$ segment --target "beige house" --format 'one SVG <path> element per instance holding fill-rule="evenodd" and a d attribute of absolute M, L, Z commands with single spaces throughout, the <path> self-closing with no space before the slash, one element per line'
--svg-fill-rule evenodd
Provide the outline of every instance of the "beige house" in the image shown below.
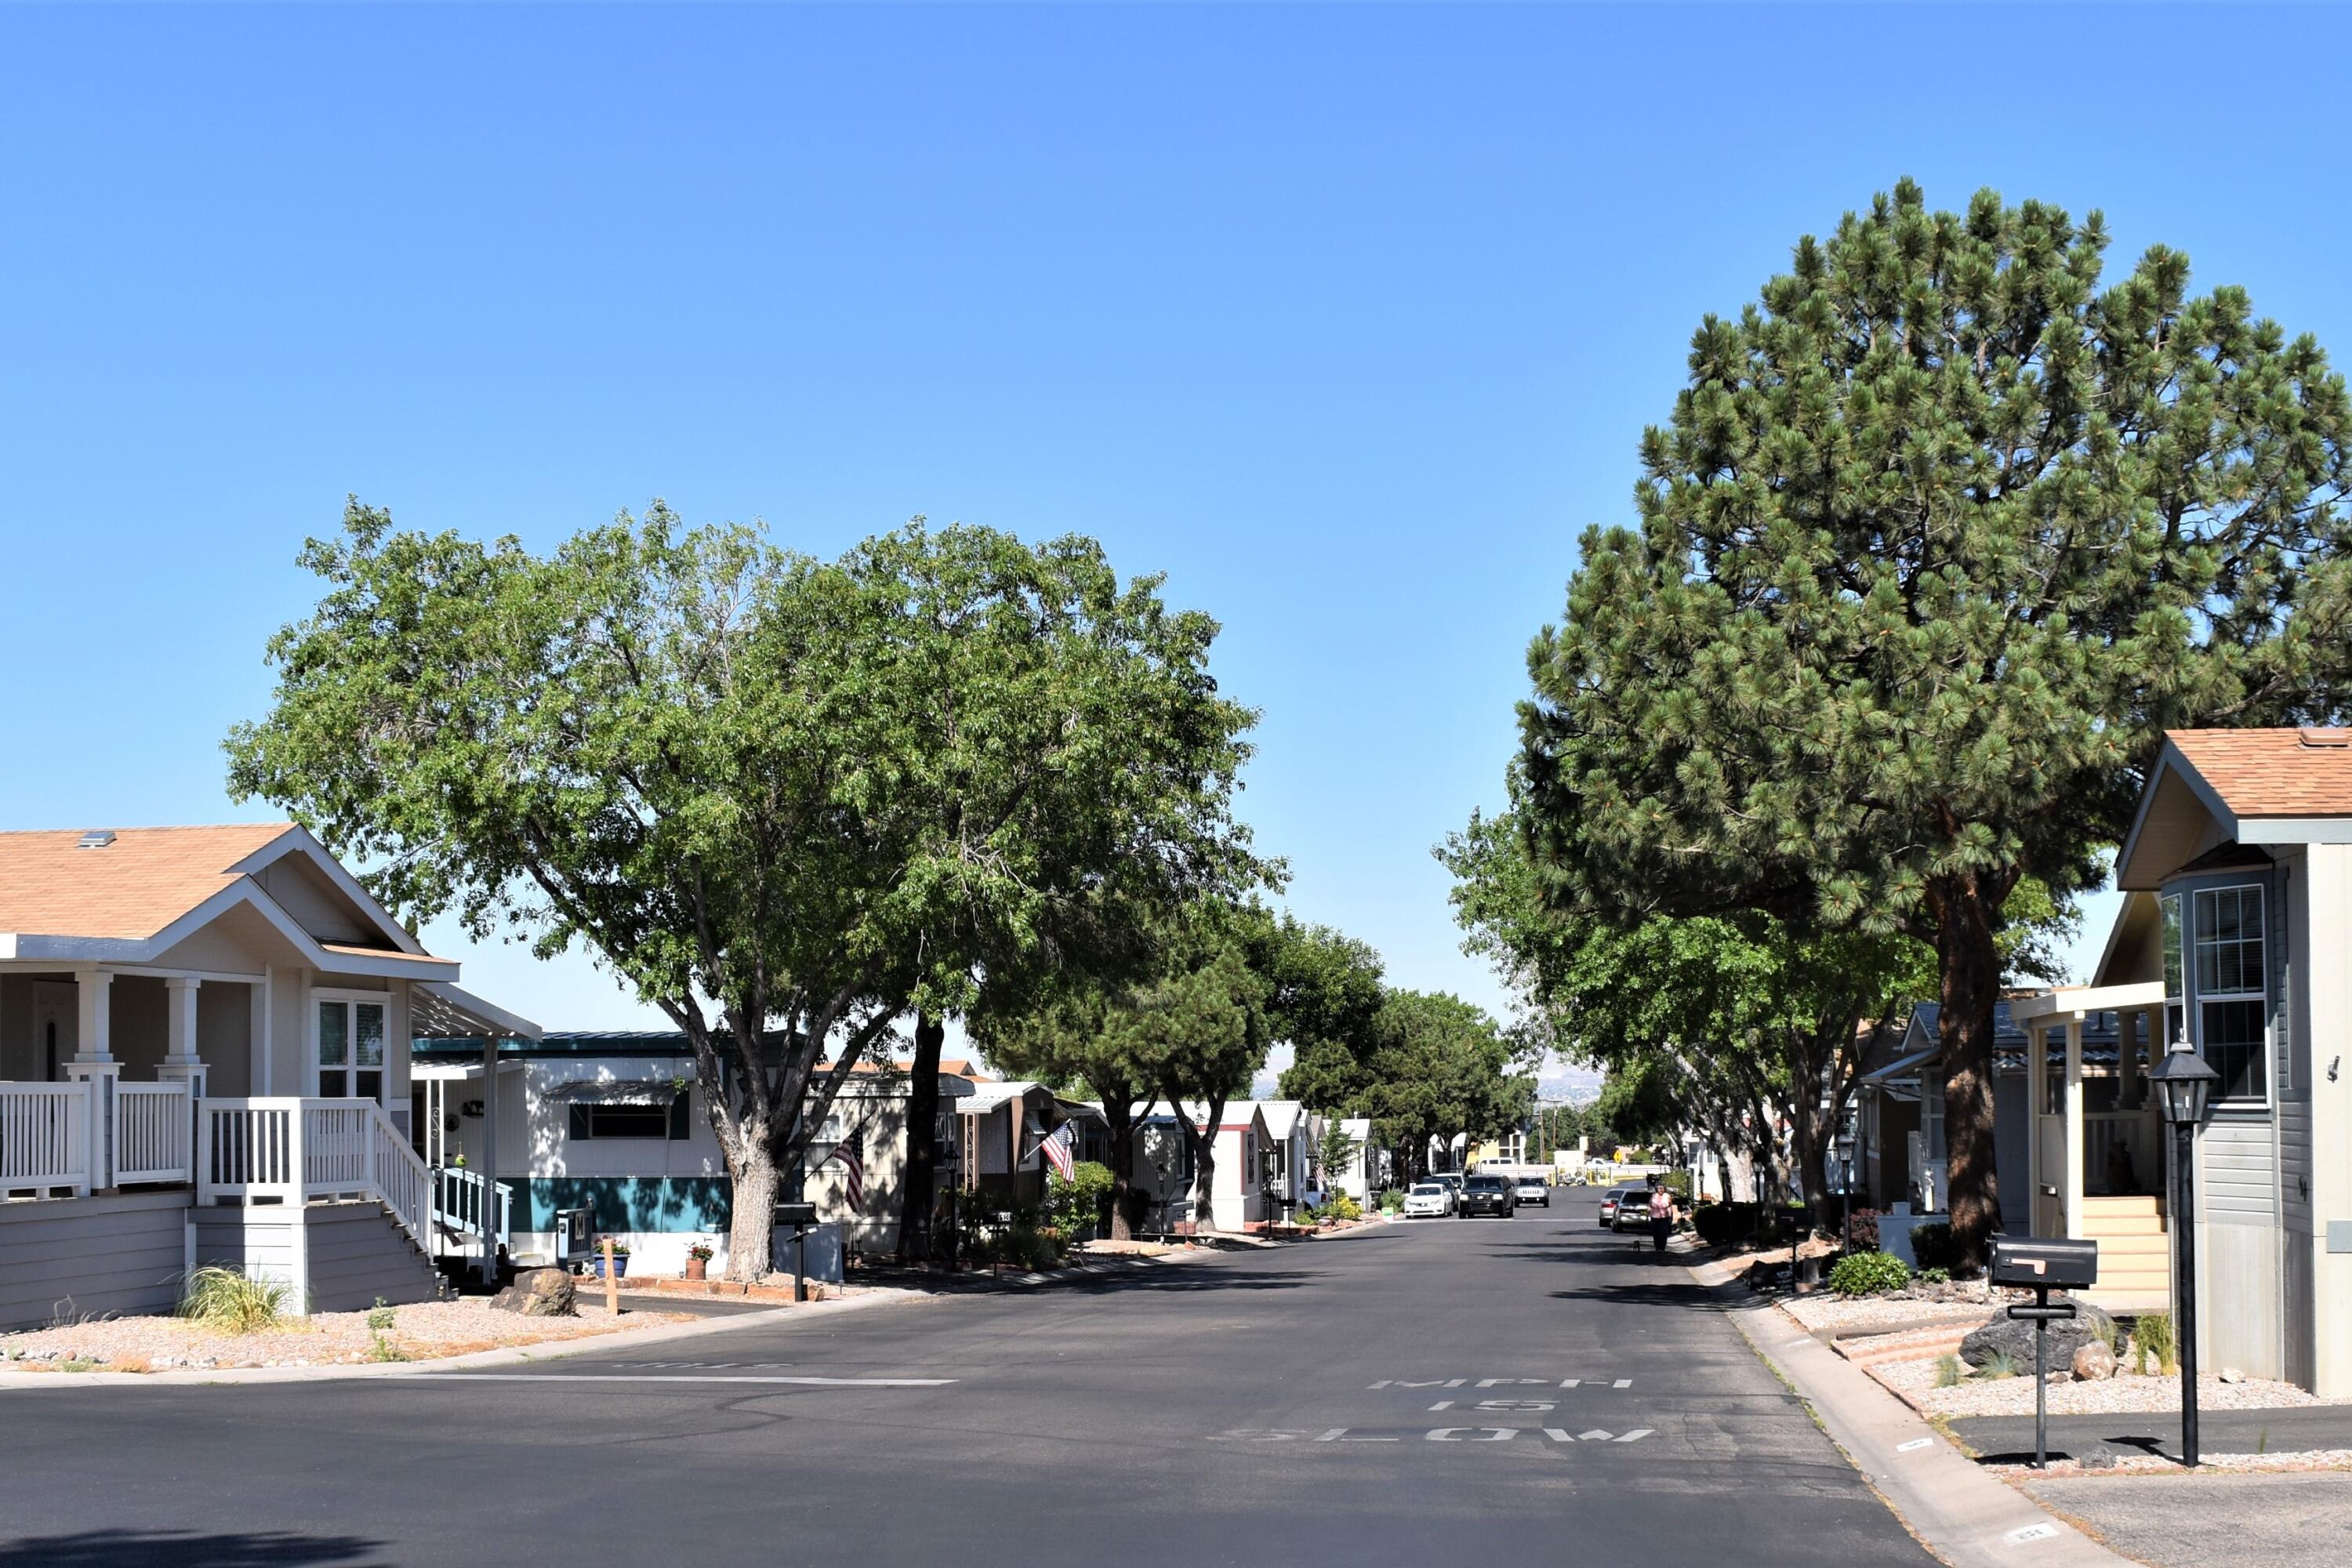
<path fill-rule="evenodd" d="M 2206 1120 L 2194 1137 L 2199 1319 L 2204 1363 L 2289 1380 L 2328 1397 L 2352 1396 L 2352 731 L 2286 730 L 2170 732 L 2116 860 L 2116 881 L 2127 895 L 2093 983 L 2011 1002 L 2011 1016 L 2029 1032 L 2029 1180 L 2034 1232 L 2099 1239 L 2103 1296 L 2130 1306 L 2174 1300 L 2179 1216 L 2168 1211 L 2165 1135 L 2146 1075 L 2159 1051 L 2184 1039 L 2221 1075 Z M 2111 1074 L 2086 1068 L 2085 1031 L 2104 1016 L 2120 1038 Z"/>
<path fill-rule="evenodd" d="M 439 1288 L 432 1259 L 445 1231 L 482 1225 L 480 1199 L 441 1185 L 412 1145 L 408 1041 L 416 1031 L 525 1035 L 532 1026 L 457 989 L 457 963 L 428 953 L 303 829 L 273 825 L 0 834 L 0 1327 L 46 1322 L 59 1313 L 168 1310 L 188 1267 L 219 1260 L 285 1280 L 299 1311 L 425 1299 Z"/>

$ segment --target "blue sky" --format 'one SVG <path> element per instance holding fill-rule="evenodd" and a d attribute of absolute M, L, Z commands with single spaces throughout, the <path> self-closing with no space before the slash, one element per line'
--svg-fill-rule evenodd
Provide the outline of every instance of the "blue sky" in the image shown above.
<path fill-rule="evenodd" d="M 224 796 L 220 736 L 267 703 L 264 639 L 316 596 L 292 558 L 355 491 L 410 526 L 553 540 L 659 495 L 693 521 L 763 518 L 783 542 L 829 552 L 919 513 L 1044 536 L 1080 530 L 1224 623 L 1215 667 L 1228 691 L 1265 710 L 1243 811 L 1295 874 L 1289 903 L 1377 945 L 1396 981 L 1501 1003 L 1493 979 L 1458 951 L 1431 844 L 1499 794 L 1529 635 L 1559 611 L 1581 527 L 1627 517 L 1639 430 L 1668 410 L 1699 317 L 1738 308 L 1807 233 L 1909 173 L 1954 207 L 1982 184 L 2109 215 L 2118 266 L 2157 239 L 2189 250 L 2200 284 L 2242 282 L 2263 309 L 2352 357 L 2340 108 L 2297 68 L 2345 56 L 2347 20 L 2332 12 L 1717 7 L 464 8 L 0 9 L 0 523 L 10 568 L 0 638 L 12 700 L 0 825 L 78 826 L 261 817 Z M 621 1025 L 639 1015 L 584 959 L 548 966 L 428 931 L 479 988 L 553 1026 Z"/>

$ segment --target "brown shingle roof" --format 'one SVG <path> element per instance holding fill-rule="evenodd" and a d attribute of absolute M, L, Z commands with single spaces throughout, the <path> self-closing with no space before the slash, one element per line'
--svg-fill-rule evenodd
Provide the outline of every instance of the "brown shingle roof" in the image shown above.
<path fill-rule="evenodd" d="M 289 823 L 256 825 L 121 829 L 105 847 L 79 849 L 80 830 L 0 833 L 0 931 L 15 934 L 138 940 L 152 937 L 239 879 L 233 868 L 293 828 Z"/>
<path fill-rule="evenodd" d="M 2171 731 L 2167 737 L 2199 775 L 2238 817 L 2295 817 L 2352 815 L 2352 731 L 2306 728 Z"/>

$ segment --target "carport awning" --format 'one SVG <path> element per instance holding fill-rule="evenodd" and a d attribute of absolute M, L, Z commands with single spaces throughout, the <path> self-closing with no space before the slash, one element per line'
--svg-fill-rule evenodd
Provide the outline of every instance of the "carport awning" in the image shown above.
<path fill-rule="evenodd" d="M 1917 1078 L 1922 1065 L 1939 1056 L 1940 1047 L 1935 1047 L 1901 1057 L 1879 1068 L 1863 1075 L 1860 1082 L 1877 1084 L 1890 1084 L 1895 1080 Z"/>
<path fill-rule="evenodd" d="M 411 1035 L 418 1038 L 497 1039 L 501 1038 L 540 1039 L 542 1031 L 532 1022 L 507 1011 L 447 982 L 425 982 L 412 985 L 410 993 Z"/>

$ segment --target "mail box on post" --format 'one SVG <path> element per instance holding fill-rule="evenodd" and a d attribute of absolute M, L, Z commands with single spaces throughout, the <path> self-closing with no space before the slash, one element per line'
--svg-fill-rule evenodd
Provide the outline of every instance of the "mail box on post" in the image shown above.
<path fill-rule="evenodd" d="M 2093 1287 L 2097 1278 L 2097 1242 L 2087 1239 L 2028 1238 L 1997 1238 L 1994 1243 L 1991 1279 L 1995 1286 L 2032 1289 L 2071 1289 Z"/>

